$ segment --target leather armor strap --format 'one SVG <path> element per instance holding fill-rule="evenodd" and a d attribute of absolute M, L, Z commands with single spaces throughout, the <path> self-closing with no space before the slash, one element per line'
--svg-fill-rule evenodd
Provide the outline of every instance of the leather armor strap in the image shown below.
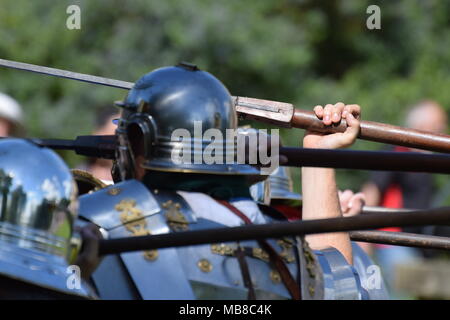
<path fill-rule="evenodd" d="M 248 293 L 248 300 L 255 300 L 256 296 L 253 284 L 251 280 L 251 278 L 249 268 L 247 262 L 245 258 L 245 254 L 239 244 L 238 246 L 235 253 L 235 254 L 239 263 L 240 268 L 244 284 L 245 287 L 249 290 Z"/>
<path fill-rule="evenodd" d="M 275 267 L 279 273 L 282 281 L 289 292 L 291 296 L 294 300 L 301 300 L 301 292 L 299 287 L 282 259 L 271 245 L 265 240 L 257 240 L 262 249 L 268 253 L 270 261 Z M 243 213 L 238 209 L 228 202 L 224 200 L 215 199 L 216 201 L 223 205 L 243 220 L 245 224 L 249 225 L 253 224 L 251 220 Z"/>

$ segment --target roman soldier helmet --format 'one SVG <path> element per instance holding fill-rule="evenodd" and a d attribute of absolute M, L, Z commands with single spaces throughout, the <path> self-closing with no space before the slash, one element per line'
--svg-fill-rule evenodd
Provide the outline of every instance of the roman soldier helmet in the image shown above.
<path fill-rule="evenodd" d="M 68 262 L 71 246 L 73 224 L 76 217 L 77 193 L 76 185 L 65 163 L 51 150 L 43 148 L 21 139 L 5 139 L 0 141 L 0 277 L 16 281 L 63 294 L 87 298 L 92 296 L 90 289 L 80 281 L 80 285 L 72 289 L 67 286 L 68 272 Z"/>
<path fill-rule="evenodd" d="M 261 182 L 252 185 L 250 189 L 252 197 L 257 201 L 267 204 L 271 204 L 274 200 L 290 202 L 297 205 L 301 204 L 302 198 L 300 194 L 294 192 L 293 188 L 293 184 L 288 167 L 279 166 L 273 173 L 269 175 L 267 179 Z"/>
<path fill-rule="evenodd" d="M 223 84 L 210 73 L 200 70 L 195 66 L 184 62 L 176 66 L 159 68 L 145 75 L 137 81 L 124 101 L 115 104 L 123 109 L 116 133 L 119 145 L 116 164 L 120 173 L 120 180 L 133 178 L 134 164 L 133 152 L 130 146 L 130 132 L 137 128 L 141 132 L 143 140 L 143 151 L 145 159 L 144 168 L 156 171 L 259 176 L 259 170 L 253 166 L 236 163 L 236 139 L 227 137 L 227 129 L 237 129 L 237 117 L 231 95 Z M 211 163 L 202 160 L 202 155 L 212 144 L 221 148 L 215 158 L 222 160 Z M 222 134 L 218 137 L 210 135 L 211 129 L 219 129 L 214 131 Z M 173 159 L 174 154 L 182 154 L 182 158 Z M 180 133 L 183 135 L 174 137 L 174 133 Z M 182 139 L 187 136 L 192 139 Z"/>

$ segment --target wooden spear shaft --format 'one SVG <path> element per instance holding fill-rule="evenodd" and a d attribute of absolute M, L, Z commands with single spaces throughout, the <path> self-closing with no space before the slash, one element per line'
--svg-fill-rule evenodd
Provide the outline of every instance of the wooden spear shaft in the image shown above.
<path fill-rule="evenodd" d="M 234 97 L 235 100 L 236 110 L 241 118 L 246 119 L 250 119 L 273 124 L 278 126 L 299 128 L 324 133 L 343 132 L 346 127 L 345 120 L 342 120 L 339 124 L 326 126 L 316 117 L 312 111 L 307 111 L 294 108 L 292 104 L 259 99 L 240 97 Z M 369 121 L 361 121 L 361 127 L 359 138 L 366 140 L 432 151 L 450 153 L 450 135 L 438 134 L 386 124 Z"/>
<path fill-rule="evenodd" d="M 450 238 L 446 237 L 399 232 L 381 231 L 370 230 L 366 231 L 349 231 L 350 238 L 354 241 L 382 244 L 413 247 L 431 249 L 450 250 Z"/>

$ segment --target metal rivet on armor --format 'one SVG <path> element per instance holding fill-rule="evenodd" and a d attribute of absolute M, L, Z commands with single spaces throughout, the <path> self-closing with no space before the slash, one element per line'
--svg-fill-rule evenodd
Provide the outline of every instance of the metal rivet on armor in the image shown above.
<path fill-rule="evenodd" d="M 162 207 L 166 209 L 170 207 L 172 203 L 172 200 L 169 200 L 167 201 L 163 203 L 162 202 Z"/>
<path fill-rule="evenodd" d="M 107 193 L 110 195 L 114 196 L 119 194 L 121 191 L 121 189 L 119 188 L 111 188 L 109 189 L 108 189 Z"/>
<path fill-rule="evenodd" d="M 315 278 L 316 274 L 315 269 L 315 262 L 314 257 L 307 244 L 306 241 L 303 241 L 303 251 L 305 259 L 306 264 L 306 268 L 308 272 L 309 277 L 311 278 Z"/>
<path fill-rule="evenodd" d="M 314 297 L 315 289 L 311 284 L 308 289 L 309 289 L 309 291 L 310 297 Z"/>
<path fill-rule="evenodd" d="M 264 261 L 269 262 L 269 256 L 267 252 L 260 248 L 253 248 L 252 251 L 252 256 L 256 258 Z"/>
<path fill-rule="evenodd" d="M 280 274 L 276 271 L 272 270 L 270 273 L 270 277 L 273 283 L 277 284 L 281 282 L 281 278 Z"/>
<path fill-rule="evenodd" d="M 143 254 L 145 259 L 150 261 L 154 261 L 158 258 L 159 254 L 157 250 L 147 250 L 146 252 L 145 250 Z"/>
<path fill-rule="evenodd" d="M 200 269 L 201 271 L 206 272 L 211 272 L 212 270 L 212 264 L 206 259 L 202 259 L 198 261 L 197 265 Z"/>
<path fill-rule="evenodd" d="M 211 247 L 211 252 L 215 254 L 226 256 L 234 256 L 235 252 L 235 249 L 228 245 L 222 243 L 220 244 L 212 244 Z"/>
<path fill-rule="evenodd" d="M 178 231 L 183 231 L 188 230 L 188 226 L 189 222 L 188 221 L 181 211 L 181 205 L 178 203 L 170 202 L 170 204 L 168 200 L 167 205 L 167 206 L 164 207 L 166 211 L 165 214 L 166 219 L 169 225 L 173 230 Z"/>

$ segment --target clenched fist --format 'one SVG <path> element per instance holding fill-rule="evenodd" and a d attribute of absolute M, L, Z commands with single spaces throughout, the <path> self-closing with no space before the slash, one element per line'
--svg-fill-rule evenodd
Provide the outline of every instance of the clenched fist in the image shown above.
<path fill-rule="evenodd" d="M 328 103 L 325 107 L 319 105 L 314 108 L 314 112 L 319 119 L 321 119 L 324 125 L 330 125 L 334 123 L 339 123 L 342 119 L 346 119 L 347 127 L 345 132 L 340 133 L 326 134 L 307 131 L 303 140 L 303 147 L 308 148 L 335 149 L 348 147 L 354 143 L 359 133 L 360 127 L 360 122 L 359 120 L 361 112 L 360 106 L 355 104 L 347 105 L 341 102 L 339 102 L 333 105 Z"/>

